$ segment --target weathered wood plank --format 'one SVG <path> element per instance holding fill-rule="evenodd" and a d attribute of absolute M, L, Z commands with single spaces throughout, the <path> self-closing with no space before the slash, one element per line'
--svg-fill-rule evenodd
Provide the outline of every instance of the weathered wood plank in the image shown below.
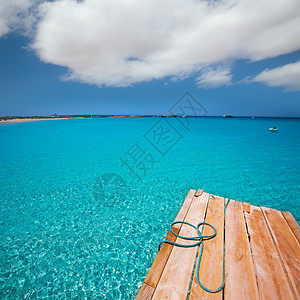
<path fill-rule="evenodd" d="M 282 211 L 282 213 L 285 219 L 289 225 L 294 234 L 298 241 L 299 243 L 300 241 L 300 229 L 299 225 L 295 219 L 294 219 L 293 215 L 289 212 Z"/>
<path fill-rule="evenodd" d="M 164 243 L 161 248 L 154 261 L 148 273 L 144 282 L 153 287 L 156 288 L 158 282 L 160 278 L 166 263 L 172 250 L 173 246 L 173 245 L 168 244 Z M 176 236 L 170 231 L 169 231 L 166 237 L 166 240 L 173 241 L 173 243 L 176 239 Z M 173 228 L 173 230 L 176 234 L 180 233 L 178 228 Z"/>
<path fill-rule="evenodd" d="M 174 221 L 182 221 L 184 220 L 189 209 L 196 192 L 195 190 L 191 189 L 188 194 L 181 208 Z M 177 227 L 179 230 L 181 226 L 181 224 L 177 224 L 173 226 L 173 228 Z"/>
<path fill-rule="evenodd" d="M 281 213 L 281 212 L 274 209 L 268 208 L 263 207 L 262 210 L 265 216 L 268 225 L 277 248 L 279 252 L 291 283 L 295 293 L 296 293 L 298 299 L 300 299 L 300 245 L 292 231 L 290 227 Z"/>
<path fill-rule="evenodd" d="M 145 283 L 144 283 L 139 291 L 139 292 L 135 299 L 138 300 L 151 300 L 155 290 L 153 287 Z"/>
<path fill-rule="evenodd" d="M 258 289 L 256 279 L 254 266 L 251 255 L 244 217 L 242 206 L 240 202 L 231 200 L 226 210 L 225 229 L 225 277 L 226 275 L 224 294 L 226 299 L 259 299 Z"/>
<path fill-rule="evenodd" d="M 243 202 L 243 211 L 249 213 L 250 213 L 250 203 Z"/>
<path fill-rule="evenodd" d="M 251 206 L 251 213 L 245 213 L 248 229 L 250 236 L 250 241 L 259 287 L 259 291 L 261 299 L 293 299 L 294 296 L 282 265 L 281 260 L 271 236 L 266 222 L 260 207 Z"/>
<path fill-rule="evenodd" d="M 170 299 L 174 300 L 179 299 L 185 299 L 187 295 L 188 290 L 193 268 L 197 251 L 197 247 L 189 248 L 174 247 L 171 253 L 156 289 L 152 299 Z M 208 193 L 204 193 L 199 197 L 195 197 L 186 216 L 186 221 L 195 225 L 204 220 L 204 218 L 208 200 Z M 187 237 L 195 236 L 195 230 L 189 226 L 183 225 L 179 234 Z M 194 242 L 177 238 L 176 242 L 183 244 L 193 244 Z"/>
<path fill-rule="evenodd" d="M 221 286 L 223 277 L 223 265 L 224 233 L 224 198 L 214 196 L 209 198 L 208 206 L 205 221 L 206 222 L 212 225 L 216 228 L 217 234 L 213 239 L 204 241 L 204 246 L 199 275 L 201 283 L 206 287 L 210 289 L 215 289 Z M 197 279 L 197 269 L 195 271 L 189 300 L 204 299 L 222 299 L 223 291 L 216 293 L 209 293 L 203 290 L 199 285 Z M 204 236 L 210 235 L 214 233 L 213 229 L 205 225 L 203 232 Z"/>
<path fill-rule="evenodd" d="M 166 263 L 172 250 L 173 246 L 169 244 L 163 244 L 150 269 L 148 273 L 144 282 L 153 287 L 156 288 L 158 282 L 160 278 Z M 190 206 L 196 191 L 191 189 L 188 194 L 175 220 L 178 221 L 184 221 L 185 218 Z M 167 240 L 174 241 L 176 240 L 176 235 L 175 237 L 170 230 L 166 238 Z M 180 224 L 176 224 L 179 226 L 173 226 L 173 231 L 178 234 L 181 226 Z"/>

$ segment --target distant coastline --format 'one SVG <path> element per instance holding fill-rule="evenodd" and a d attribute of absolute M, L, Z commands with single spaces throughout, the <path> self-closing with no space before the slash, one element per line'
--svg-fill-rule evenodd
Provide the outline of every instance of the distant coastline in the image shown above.
<path fill-rule="evenodd" d="M 250 116 L 225 116 L 227 117 L 221 116 L 195 116 L 183 115 L 185 116 L 177 115 L 143 115 L 139 114 L 137 115 L 65 115 L 57 116 L 59 115 L 51 116 L 30 116 L 26 117 L 22 116 L 8 116 L 0 117 L 0 125 L 3 124 L 19 123 L 26 122 L 40 121 L 53 120 L 78 119 L 104 118 L 159 118 L 178 118 L 182 117 L 201 118 L 205 117 L 206 118 L 254 118 L 254 117 Z M 257 118 L 266 118 L 270 119 L 275 118 L 275 119 L 279 118 L 286 119 L 299 119 L 299 117 L 275 117 L 271 116 L 267 117 L 259 116 L 254 116 Z"/>
<path fill-rule="evenodd" d="M 26 122 L 42 121 L 49 120 L 57 120 L 68 119 L 72 119 L 85 118 L 83 117 L 67 117 L 64 116 L 60 117 L 0 117 L 0 125 L 3 124 L 19 123 Z"/>
<path fill-rule="evenodd" d="M 80 116 L 74 115 L 71 116 L 67 115 L 63 115 L 61 116 L 33 116 L 29 117 L 11 116 L 0 117 L 0 124 L 22 123 L 23 122 L 43 121 L 48 120 L 76 119 L 97 118 L 126 118 L 145 117 L 179 117 L 181 116 L 173 115 L 163 115 L 159 116 L 153 115 L 78 115 Z"/>

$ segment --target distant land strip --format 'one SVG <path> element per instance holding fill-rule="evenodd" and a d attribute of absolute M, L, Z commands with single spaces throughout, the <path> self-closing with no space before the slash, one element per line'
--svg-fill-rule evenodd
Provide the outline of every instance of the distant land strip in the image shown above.
<path fill-rule="evenodd" d="M 51 120 L 74 119 L 109 118 L 147 118 L 152 118 L 156 117 L 163 118 L 176 118 L 180 117 L 199 118 L 229 118 L 250 118 L 254 119 L 254 118 L 281 119 L 299 119 L 299 117 L 289 117 L 257 116 L 229 116 L 225 115 L 221 116 L 205 116 L 183 115 L 144 115 L 140 114 L 128 115 L 90 115 L 92 114 L 86 115 L 59 115 L 55 114 L 50 116 L 6 116 L 0 117 L 0 125 L 3 124 L 15 123 L 26 122 L 36 121 Z"/>
<path fill-rule="evenodd" d="M 0 124 L 18 123 L 23 122 L 39 121 L 48 120 L 74 119 L 93 118 L 124 118 L 129 117 L 127 118 L 140 117 L 180 117 L 182 116 L 174 115 L 63 115 L 57 116 L 59 115 L 55 115 L 51 116 L 8 116 L 0 117 Z"/>

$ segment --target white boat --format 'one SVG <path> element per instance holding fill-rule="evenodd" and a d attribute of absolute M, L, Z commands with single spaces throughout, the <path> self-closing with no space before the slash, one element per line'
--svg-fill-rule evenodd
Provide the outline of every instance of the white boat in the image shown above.
<path fill-rule="evenodd" d="M 278 129 L 275 127 L 271 128 L 269 128 L 269 131 L 274 132 L 278 132 Z"/>

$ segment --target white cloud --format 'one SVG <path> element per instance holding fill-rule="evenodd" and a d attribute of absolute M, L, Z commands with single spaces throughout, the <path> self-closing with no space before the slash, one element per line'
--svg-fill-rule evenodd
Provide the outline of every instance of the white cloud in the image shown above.
<path fill-rule="evenodd" d="M 204 69 L 200 77 L 196 78 L 196 83 L 198 87 L 203 88 L 208 88 L 206 89 L 219 87 L 225 85 L 230 85 L 231 83 L 232 76 L 230 73 L 230 69 L 227 67 L 219 67 L 215 69 L 212 68 Z"/>
<path fill-rule="evenodd" d="M 297 62 L 285 65 L 284 66 L 272 69 L 267 69 L 262 72 L 253 78 L 251 81 L 257 82 L 261 82 L 271 87 L 285 87 L 287 91 L 288 90 L 300 90 L 300 61 Z"/>
<path fill-rule="evenodd" d="M 24 30 L 27 29 L 31 29 L 31 22 L 32 16 L 27 13 L 29 9 L 37 0 L 0 0 L 0 37 L 16 29 L 16 28 Z"/>
<path fill-rule="evenodd" d="M 300 49 L 300 0 L 229 0 L 215 1 L 183 0 L 89 0 L 78 2 L 70 0 L 61 0 L 45 3 L 39 7 L 42 16 L 37 28 L 36 36 L 32 45 L 42 61 L 67 67 L 69 71 L 65 78 L 102 86 L 127 86 L 139 82 L 168 77 L 184 78 L 209 66 L 237 59 L 248 59 L 254 61 L 287 53 Z M 215 77 L 214 82 L 230 83 L 229 73 L 219 72 Z"/>

